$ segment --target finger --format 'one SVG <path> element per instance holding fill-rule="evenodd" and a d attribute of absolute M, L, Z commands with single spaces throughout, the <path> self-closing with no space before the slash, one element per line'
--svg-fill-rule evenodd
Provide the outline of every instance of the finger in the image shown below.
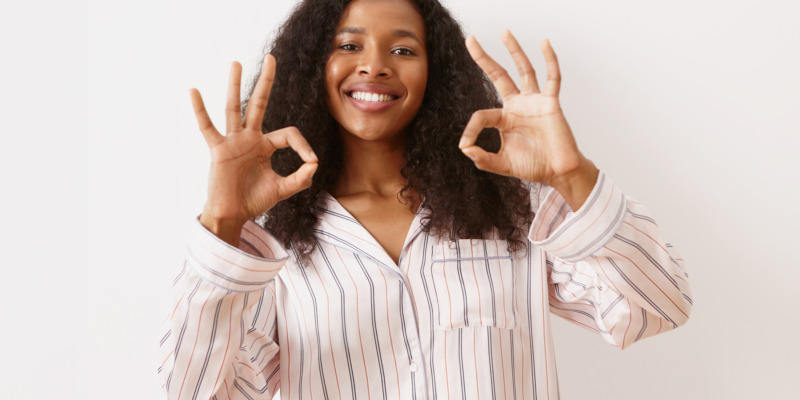
<path fill-rule="evenodd" d="M 541 47 L 545 58 L 547 70 L 547 80 L 543 94 L 549 96 L 558 97 L 560 91 L 561 77 L 558 61 L 555 53 L 548 39 L 544 39 L 542 42 Z"/>
<path fill-rule="evenodd" d="M 209 147 L 211 147 L 225 139 L 215 128 L 206 110 L 201 96 L 198 90 L 193 87 L 190 91 L 190 95 L 193 107 L 198 124 L 199 127 Z"/>
<path fill-rule="evenodd" d="M 240 97 L 241 77 L 242 67 L 238 62 L 234 61 L 231 66 L 229 78 L 229 83 L 226 108 L 226 131 L 228 133 L 240 130 L 242 126 L 241 105 Z"/>
<path fill-rule="evenodd" d="M 502 119 L 502 109 L 487 109 L 485 110 L 479 110 L 473 113 L 462 134 L 459 144 L 459 148 L 463 149 L 473 145 L 484 128 L 489 127 L 497 127 Z"/>
<path fill-rule="evenodd" d="M 277 181 L 279 195 L 281 199 L 287 198 L 311 186 L 313 176 L 318 167 L 318 163 L 305 163 L 293 173 L 285 177 L 281 178 Z"/>
<path fill-rule="evenodd" d="M 513 59 L 519 72 L 521 83 L 523 93 L 540 93 L 535 71 L 529 59 L 522 49 L 518 42 L 509 30 L 505 30 L 502 35 L 502 39 L 505 45 Z"/>
<path fill-rule="evenodd" d="M 317 163 L 318 160 L 316 155 L 309 144 L 296 127 L 288 127 L 274 131 L 264 135 L 264 140 L 269 142 L 276 149 L 291 147 L 300 157 L 305 162 Z"/>
<path fill-rule="evenodd" d="M 507 159 L 504 158 L 496 153 L 488 152 L 477 146 L 471 146 L 461 150 L 465 155 L 472 160 L 478 169 L 502 175 L 510 175 L 510 167 Z"/>
<path fill-rule="evenodd" d="M 247 108 L 245 122 L 245 128 L 253 130 L 260 130 L 263 120 L 265 111 L 267 107 L 270 94 L 274 79 L 276 64 L 275 58 L 270 53 L 264 57 L 261 71 L 253 93 L 249 101 Z"/>
<path fill-rule="evenodd" d="M 505 69 L 492 59 L 481 47 L 473 35 L 470 35 L 466 40 L 466 46 L 472 58 L 488 76 L 496 87 L 500 95 L 504 98 L 519 93 L 519 91 Z"/>

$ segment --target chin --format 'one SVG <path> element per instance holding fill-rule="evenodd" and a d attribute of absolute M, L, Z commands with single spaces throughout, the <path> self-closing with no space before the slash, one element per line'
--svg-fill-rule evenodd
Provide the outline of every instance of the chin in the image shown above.
<path fill-rule="evenodd" d="M 398 130 L 393 126 L 365 124 L 359 124 L 350 126 L 340 125 L 340 132 L 344 135 L 346 135 L 366 141 L 379 141 L 404 139 L 405 129 Z"/>

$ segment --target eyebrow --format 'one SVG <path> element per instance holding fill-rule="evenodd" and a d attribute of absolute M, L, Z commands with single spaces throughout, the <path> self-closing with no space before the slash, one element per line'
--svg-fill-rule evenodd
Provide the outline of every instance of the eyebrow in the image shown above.
<path fill-rule="evenodd" d="M 338 30 L 336 33 L 337 36 L 342 33 L 361 34 L 367 33 L 363 27 L 347 26 L 349 27 L 344 27 Z M 409 37 L 418 41 L 418 42 L 422 42 L 416 34 L 410 31 L 401 29 L 396 29 L 392 31 L 392 35 L 398 37 Z"/>

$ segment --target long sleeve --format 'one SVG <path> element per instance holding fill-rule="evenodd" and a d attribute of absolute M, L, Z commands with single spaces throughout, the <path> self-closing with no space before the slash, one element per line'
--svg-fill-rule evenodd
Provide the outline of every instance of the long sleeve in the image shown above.
<path fill-rule="evenodd" d="M 655 222 L 643 206 L 625 195 L 601 172 L 595 187 L 583 206 L 574 213 L 555 190 L 545 191 L 528 238 L 545 252 L 550 306 L 551 312 L 588 329 L 598 332 L 609 343 L 624 349 L 641 339 L 676 328 L 687 321 L 692 307 L 691 292 L 683 261 L 672 246 L 663 240 Z"/>
<path fill-rule="evenodd" d="M 159 375 L 169 399 L 201 399 L 218 398 L 243 399 L 265 396 L 270 399 L 279 386 L 279 347 L 277 343 L 275 295 L 274 279 L 287 259 L 286 253 L 276 240 L 252 221 L 244 226 L 239 249 L 226 244 L 204 228 L 199 222 L 195 222 L 182 268 L 173 283 L 173 303 L 165 322 L 165 332 L 161 339 Z"/>

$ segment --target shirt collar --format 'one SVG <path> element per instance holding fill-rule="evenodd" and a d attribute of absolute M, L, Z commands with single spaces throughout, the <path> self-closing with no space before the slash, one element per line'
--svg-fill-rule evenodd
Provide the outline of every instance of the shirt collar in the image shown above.
<path fill-rule="evenodd" d="M 314 210 L 318 216 L 319 222 L 314 229 L 314 235 L 319 240 L 372 259 L 394 270 L 398 268 L 390 256 L 370 233 L 331 195 L 324 190 L 318 197 Z M 422 219 L 429 214 L 427 210 L 420 206 L 405 239 L 401 259 L 403 258 L 410 244 L 423 230 Z"/>

